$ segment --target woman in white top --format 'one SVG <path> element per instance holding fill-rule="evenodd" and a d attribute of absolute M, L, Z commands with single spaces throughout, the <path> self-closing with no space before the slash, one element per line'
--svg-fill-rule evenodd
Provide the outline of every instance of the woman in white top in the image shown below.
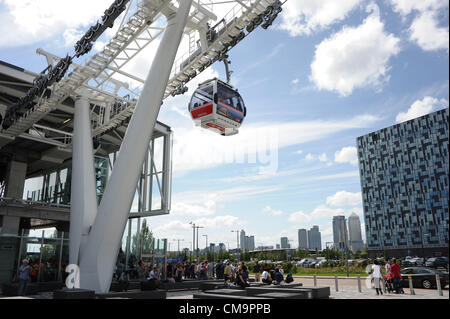
<path fill-rule="evenodd" d="M 261 278 L 263 283 L 270 284 L 272 283 L 272 281 L 269 274 L 268 270 L 270 270 L 270 268 L 266 267 L 263 272 Z"/>
<path fill-rule="evenodd" d="M 383 294 L 381 287 L 381 284 L 380 284 L 383 277 L 382 273 L 381 272 L 381 268 L 376 259 L 374 262 L 374 264 L 372 267 L 372 273 L 371 275 L 374 280 L 374 283 L 377 295 L 381 294 L 382 296 Z"/>

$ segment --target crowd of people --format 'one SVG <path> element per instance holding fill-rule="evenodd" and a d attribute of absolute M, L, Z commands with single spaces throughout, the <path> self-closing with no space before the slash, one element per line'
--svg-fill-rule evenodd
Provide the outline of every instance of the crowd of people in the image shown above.
<path fill-rule="evenodd" d="M 231 286 L 238 286 L 244 288 L 250 286 L 249 273 L 249 269 L 245 262 L 241 262 L 234 264 L 230 261 L 219 260 L 212 267 L 207 260 L 201 262 L 190 262 L 190 261 L 175 263 L 171 262 L 167 263 L 164 277 L 161 271 L 161 267 L 155 267 L 139 260 L 135 268 L 137 275 L 137 279 L 142 282 L 150 282 L 153 286 L 157 287 L 166 282 L 171 283 L 180 282 L 184 280 L 193 279 L 200 280 L 217 279 L 224 280 L 224 285 Z M 285 277 L 281 263 L 273 271 L 268 267 L 263 269 L 257 260 L 252 270 L 255 275 L 255 282 L 261 281 L 266 284 L 274 284 L 281 285 L 294 281 L 291 272 Z M 118 263 L 116 267 L 115 279 L 119 282 L 120 290 L 127 290 L 130 278 L 130 271 L 126 270 L 122 263 Z"/>

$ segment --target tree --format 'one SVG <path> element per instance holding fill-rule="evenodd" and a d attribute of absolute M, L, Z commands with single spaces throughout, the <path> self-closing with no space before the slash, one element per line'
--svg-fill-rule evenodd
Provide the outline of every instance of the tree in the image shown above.
<path fill-rule="evenodd" d="M 131 249 L 131 253 L 137 255 L 141 252 L 139 251 L 148 252 L 152 252 L 153 250 L 153 239 L 154 241 L 153 235 L 148 226 L 147 223 L 146 219 L 144 219 L 141 227 L 139 239 L 140 243 L 138 241 L 138 234 L 133 235 L 132 240 Z M 139 250 L 138 250 L 141 245 L 142 245 L 141 249 Z"/>

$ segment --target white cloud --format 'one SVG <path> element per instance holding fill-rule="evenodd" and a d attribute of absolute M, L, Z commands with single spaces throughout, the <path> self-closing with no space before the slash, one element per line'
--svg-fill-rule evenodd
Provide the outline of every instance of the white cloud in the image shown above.
<path fill-rule="evenodd" d="M 335 162 L 340 163 L 349 163 L 353 165 L 357 165 L 358 163 L 358 158 L 357 151 L 356 147 L 349 146 L 351 147 L 345 147 L 335 153 Z"/>
<path fill-rule="evenodd" d="M 263 209 L 263 213 L 270 214 L 274 216 L 279 216 L 283 214 L 283 211 L 281 210 L 276 210 L 270 207 L 271 206 L 267 206 Z"/>
<path fill-rule="evenodd" d="M 324 29 L 344 19 L 348 14 L 362 2 L 361 0 L 323 0 L 319 1 L 315 0 L 297 0 L 293 1 L 287 1 L 284 5 L 284 9 L 281 15 L 282 20 L 281 23 L 280 28 L 289 32 L 291 36 L 308 35 L 315 31 Z"/>
<path fill-rule="evenodd" d="M 345 191 L 339 191 L 335 194 L 327 197 L 326 202 L 327 205 L 334 206 L 340 206 L 338 207 L 347 206 L 353 206 L 362 204 L 362 199 L 361 192 L 353 193 Z"/>
<path fill-rule="evenodd" d="M 301 150 L 296 151 L 295 154 L 301 155 L 303 152 L 303 150 L 299 149 Z"/>
<path fill-rule="evenodd" d="M 322 154 L 318 157 L 318 158 L 320 162 L 326 162 L 328 159 L 326 154 L 324 153 Z"/>
<path fill-rule="evenodd" d="M 293 80 L 292 79 L 292 84 L 296 85 L 297 84 L 298 84 L 300 80 L 297 78 Z"/>
<path fill-rule="evenodd" d="M 289 222 L 296 223 L 305 223 L 311 221 L 311 217 L 307 214 L 302 211 L 291 213 L 288 219 Z"/>
<path fill-rule="evenodd" d="M 396 120 L 397 123 L 403 122 L 431 113 L 431 112 L 441 108 L 448 107 L 449 104 L 447 100 L 443 99 L 439 100 L 430 96 L 426 96 L 423 100 L 418 100 L 413 103 L 407 112 L 401 112 L 397 115 Z"/>
<path fill-rule="evenodd" d="M 314 160 L 314 156 L 310 153 L 308 153 L 305 158 L 305 160 L 310 161 Z"/>
<path fill-rule="evenodd" d="M 212 200 L 208 200 L 204 203 L 198 204 L 194 204 L 182 202 L 176 202 L 172 204 L 171 214 L 175 215 L 198 216 L 205 216 L 214 215 L 216 212 L 216 202 Z"/>
<path fill-rule="evenodd" d="M 391 0 L 394 10 L 400 14 L 404 19 L 410 14 L 415 13 L 414 19 L 409 29 L 411 41 L 417 43 L 423 50 L 432 51 L 442 49 L 450 50 L 448 42 L 449 38 L 449 33 L 448 22 L 444 23 L 448 26 L 439 27 L 439 16 L 441 16 L 443 11 L 449 6 L 449 2 L 444 0 Z"/>
<path fill-rule="evenodd" d="M 238 217 L 227 215 L 223 216 L 219 216 L 212 218 L 202 218 L 195 220 L 194 221 L 195 224 L 209 229 L 213 228 L 234 227 L 244 225 L 248 222 L 239 219 Z"/>
<path fill-rule="evenodd" d="M 442 0 L 390 0 L 394 7 L 394 11 L 395 11 L 405 16 L 415 11 L 419 11 L 421 12 L 429 10 L 437 10 L 446 6 L 448 6 L 448 1 Z"/>
<path fill-rule="evenodd" d="M 241 126 L 239 135 L 230 136 L 225 138 L 206 130 L 194 127 L 190 118 L 186 118 L 188 125 L 176 126 L 169 122 L 174 130 L 174 148 L 173 165 L 175 174 L 182 174 L 190 171 L 210 168 L 233 162 L 244 163 L 246 159 L 250 163 L 261 165 L 259 153 L 268 151 L 267 147 L 269 142 L 276 144 L 274 149 L 270 149 L 272 157 L 276 157 L 275 152 L 285 147 L 291 146 L 321 139 L 344 130 L 369 126 L 378 121 L 377 117 L 370 115 L 360 115 L 347 120 L 333 121 L 321 120 L 306 122 L 254 123 Z M 168 103 L 165 107 L 171 107 L 172 103 Z M 250 162 L 249 155 L 254 157 Z"/>
<path fill-rule="evenodd" d="M 423 50 L 428 51 L 432 51 L 436 50 L 443 49 L 449 50 L 449 31 L 448 27 L 439 27 L 438 25 L 437 12 L 428 11 L 419 15 L 413 22 L 410 28 L 410 39 L 418 44 Z"/>
<path fill-rule="evenodd" d="M 343 214 L 345 210 L 341 209 L 335 209 L 328 207 L 324 205 L 320 205 L 314 209 L 310 214 L 311 218 L 315 219 L 326 218 L 332 217 L 336 215 Z"/>
<path fill-rule="evenodd" d="M 399 39 L 392 34 L 387 34 L 384 30 L 384 25 L 379 16 L 377 6 L 371 6 L 373 12 L 359 27 L 345 27 L 339 32 L 321 42 L 316 48 L 315 56 L 311 66 L 312 72 L 309 79 L 321 90 L 337 91 L 341 96 L 347 96 L 351 94 L 355 88 L 372 87 L 380 89 L 383 83 L 389 81 L 389 74 L 390 67 L 388 63 L 391 58 L 400 52 Z"/>
<path fill-rule="evenodd" d="M 73 45 L 83 36 L 84 32 L 83 30 L 73 29 L 75 28 L 69 28 L 71 29 L 66 29 L 63 34 L 64 39 L 65 43 L 65 46 L 68 47 Z"/>
<path fill-rule="evenodd" d="M 111 4 L 111 0 L 98 0 L 94 1 L 86 0 L 71 1 L 49 0 L 29 1 L 31 0 L 0 0 L 0 4 L 4 6 L 7 11 L 0 13 L 0 32 L 2 35 L 0 38 L 0 47 L 10 47 L 35 43 L 39 41 L 46 40 L 58 35 L 64 34 L 66 29 L 76 29 L 81 28 L 86 29 L 90 24 L 94 23 L 102 16 L 104 12 Z"/>

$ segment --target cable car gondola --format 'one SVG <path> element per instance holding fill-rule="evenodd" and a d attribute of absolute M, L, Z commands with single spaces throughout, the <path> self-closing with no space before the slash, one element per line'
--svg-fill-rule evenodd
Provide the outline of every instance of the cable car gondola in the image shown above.
<path fill-rule="evenodd" d="M 246 115 L 246 108 L 243 100 L 238 91 L 228 84 L 216 78 L 201 83 L 192 96 L 189 106 L 189 112 L 196 125 L 211 130 L 224 136 L 236 135 Z"/>

